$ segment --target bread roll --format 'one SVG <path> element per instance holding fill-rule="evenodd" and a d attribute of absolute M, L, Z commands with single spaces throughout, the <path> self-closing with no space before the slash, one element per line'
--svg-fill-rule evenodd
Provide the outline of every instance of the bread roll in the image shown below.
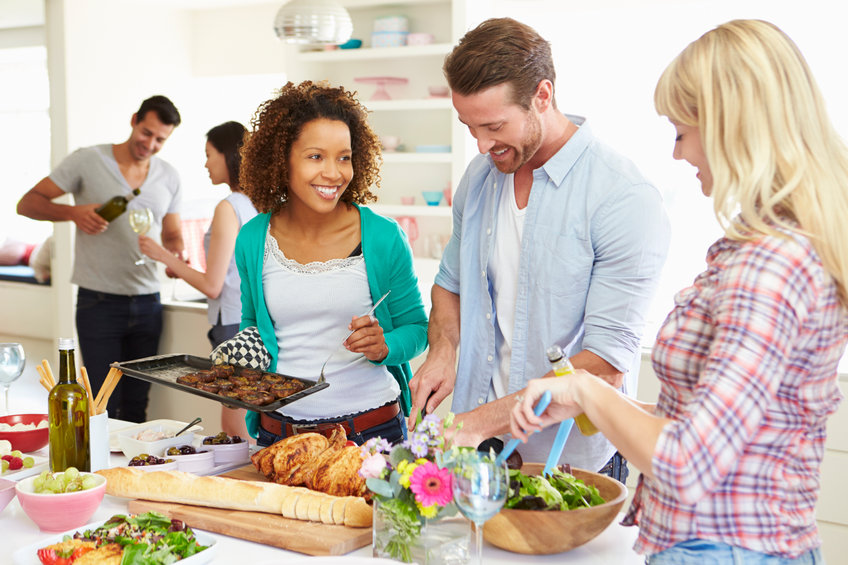
<path fill-rule="evenodd" d="M 216 476 L 200 476 L 178 471 L 156 471 L 148 472 L 128 467 L 119 467 L 96 471 L 107 479 L 106 492 L 114 496 L 240 510 L 265 512 L 303 520 L 318 520 L 327 524 L 341 524 L 356 527 L 370 526 L 371 511 L 364 499 L 356 497 L 337 497 L 300 487 L 291 487 L 268 482 L 248 481 Z M 368 509 L 368 524 L 363 524 L 362 506 Z"/>

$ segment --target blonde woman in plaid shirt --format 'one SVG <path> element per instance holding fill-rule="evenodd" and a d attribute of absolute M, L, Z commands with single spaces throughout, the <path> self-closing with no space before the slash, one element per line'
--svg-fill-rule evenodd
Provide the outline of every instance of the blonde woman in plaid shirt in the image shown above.
<path fill-rule="evenodd" d="M 848 339 L 848 151 L 826 116 L 825 105 L 807 65 L 794 43 L 772 24 L 754 20 L 736 20 L 715 28 L 688 46 L 663 73 L 655 92 L 655 106 L 677 129 L 673 156 L 695 165 L 704 195 L 713 197 L 715 213 L 726 234 L 707 251 L 707 269 L 675 297 L 675 304 L 658 335 L 651 359 L 662 388 L 656 405 L 639 405 L 583 370 L 571 379 L 538 379 L 531 382 L 512 414 L 512 432 L 518 437 L 583 411 L 642 474 L 626 522 L 641 526 L 635 549 L 652 564 L 761 563 L 823 563 L 815 518 L 827 421 L 842 399 L 837 383 L 837 365 Z M 540 419 L 531 410 L 544 389 L 551 389 L 555 400 Z"/>

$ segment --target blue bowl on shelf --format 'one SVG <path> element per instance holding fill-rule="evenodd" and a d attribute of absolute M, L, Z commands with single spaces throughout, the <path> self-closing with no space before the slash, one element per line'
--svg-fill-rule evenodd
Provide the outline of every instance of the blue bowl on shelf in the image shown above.
<path fill-rule="evenodd" d="M 341 49 L 356 49 L 362 46 L 362 39 L 351 39 L 346 42 L 337 46 Z"/>
<path fill-rule="evenodd" d="M 422 191 L 422 195 L 428 206 L 438 206 L 443 198 L 443 191 Z"/>

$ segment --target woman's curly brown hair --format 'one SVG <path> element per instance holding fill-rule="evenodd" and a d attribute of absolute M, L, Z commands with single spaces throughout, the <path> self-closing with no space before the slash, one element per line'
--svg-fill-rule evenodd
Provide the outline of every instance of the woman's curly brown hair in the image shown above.
<path fill-rule="evenodd" d="M 380 184 L 379 168 L 382 162 L 379 139 L 367 122 L 367 110 L 344 88 L 305 81 L 296 85 L 290 81 L 279 91 L 277 96 L 261 104 L 251 120 L 252 132 L 246 139 L 241 151 L 240 187 L 260 212 L 277 212 L 288 198 L 288 164 L 291 147 L 297 139 L 306 123 L 321 118 L 340 121 L 348 126 L 351 138 L 353 178 L 340 198 L 341 202 L 363 204 L 375 201 L 376 197 L 369 188 Z"/>

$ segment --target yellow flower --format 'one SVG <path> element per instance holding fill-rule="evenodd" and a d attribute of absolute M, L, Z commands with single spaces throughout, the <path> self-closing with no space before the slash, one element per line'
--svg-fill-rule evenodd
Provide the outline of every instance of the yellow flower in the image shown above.
<path fill-rule="evenodd" d="M 411 477 L 414 471 L 419 465 L 416 461 L 415 463 L 404 460 L 397 465 L 397 470 L 401 475 L 398 482 L 403 488 L 409 489 L 411 484 Z"/>
<path fill-rule="evenodd" d="M 416 505 L 421 515 L 426 518 L 434 518 L 437 514 L 439 510 L 439 506 L 435 504 L 426 507 L 421 505 L 420 503 L 416 502 Z"/>

